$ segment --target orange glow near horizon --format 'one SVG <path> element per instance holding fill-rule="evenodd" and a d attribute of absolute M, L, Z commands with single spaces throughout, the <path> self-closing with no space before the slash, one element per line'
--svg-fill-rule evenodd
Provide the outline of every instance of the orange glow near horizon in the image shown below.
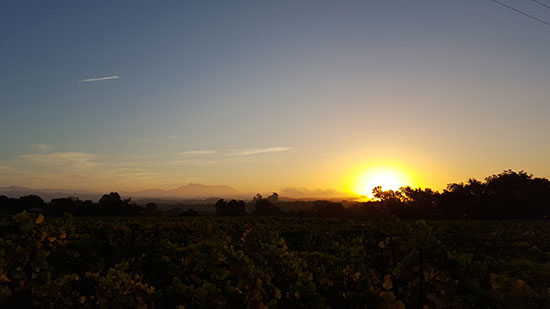
<path fill-rule="evenodd" d="M 412 175 L 406 169 L 395 164 L 369 164 L 369 165 L 359 169 L 357 173 L 354 176 L 350 188 L 352 192 L 372 198 L 372 190 L 374 187 L 381 186 L 383 190 L 396 190 L 404 186 L 413 186 L 412 179 Z"/>

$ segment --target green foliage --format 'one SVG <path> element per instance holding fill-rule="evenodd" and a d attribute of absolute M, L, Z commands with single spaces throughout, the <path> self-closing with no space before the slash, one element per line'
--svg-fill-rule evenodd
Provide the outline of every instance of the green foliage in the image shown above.
<path fill-rule="evenodd" d="M 304 307 L 326 308 L 485 307 L 548 307 L 550 303 L 550 225 L 541 221 L 450 221 L 442 222 L 406 221 L 391 217 L 378 220 L 314 219 L 298 219 L 269 217 L 122 218 L 49 218 L 25 212 L 0 221 L 0 306 L 5 307 L 163 307 L 269 308 Z"/>

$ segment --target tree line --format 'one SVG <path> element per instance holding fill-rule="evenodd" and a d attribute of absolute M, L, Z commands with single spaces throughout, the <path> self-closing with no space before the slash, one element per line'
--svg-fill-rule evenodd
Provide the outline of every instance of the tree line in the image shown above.
<path fill-rule="evenodd" d="M 402 188 L 396 191 L 382 191 L 380 187 L 373 190 L 373 194 L 379 201 L 373 203 L 390 213 L 403 217 L 442 218 L 457 219 L 542 219 L 550 218 L 550 181 L 545 178 L 538 178 L 523 171 L 518 172 L 507 170 L 501 173 L 487 177 L 482 181 L 470 179 L 465 183 L 453 183 L 448 185 L 446 189 L 441 192 L 437 192 L 430 189 L 413 189 L 409 187 Z"/>
<path fill-rule="evenodd" d="M 374 200 L 366 202 L 347 201 L 335 202 L 321 200 L 315 201 L 280 201 L 276 192 L 265 198 L 259 193 L 249 201 L 219 199 L 214 206 L 217 216 L 243 216 L 247 215 L 262 216 L 323 217 L 376 217 L 390 215 L 407 218 L 446 219 L 550 219 L 550 181 L 545 178 L 539 178 L 522 171 L 518 172 L 507 170 L 501 173 L 487 177 L 482 181 L 470 179 L 465 183 L 451 183 L 441 192 L 430 189 L 403 187 L 398 190 L 382 190 L 381 186 L 373 189 Z M 38 196 L 32 195 L 15 198 L 0 196 L 0 212 L 13 214 L 25 211 L 40 212 L 47 216 L 61 216 L 68 213 L 74 216 L 148 216 L 167 215 L 153 203 L 148 203 L 142 208 L 129 199 L 124 199 L 116 192 L 103 195 L 97 203 L 72 197 L 54 199 L 47 203 Z M 191 209 L 178 212 L 178 216 L 197 216 L 200 212 Z"/>
<path fill-rule="evenodd" d="M 36 195 L 30 195 L 17 198 L 9 198 L 5 196 L 0 196 L 0 211 L 9 214 L 15 214 L 23 211 L 32 212 L 40 212 L 47 216 L 62 216 L 66 213 L 70 214 L 74 216 L 85 217 L 114 216 L 133 216 L 139 213 L 143 209 L 135 203 L 131 202 L 131 199 L 123 199 L 116 191 L 108 194 L 104 194 L 97 203 L 90 200 L 81 200 L 75 197 L 70 197 L 53 199 L 47 204 L 43 199 Z"/>
<path fill-rule="evenodd" d="M 506 170 L 499 174 L 490 176 L 481 181 L 472 178 L 465 183 L 451 183 L 441 192 L 430 189 L 403 187 L 397 190 L 382 190 L 381 186 L 373 189 L 374 200 L 366 202 L 343 201 L 338 203 L 326 201 L 306 201 L 280 202 L 271 196 L 264 200 L 259 194 L 252 200 L 255 205 L 252 215 L 263 215 L 309 217 L 373 217 L 391 215 L 407 218 L 442 219 L 550 219 L 550 181 L 545 178 L 538 178 L 523 171 L 517 172 L 510 170 Z M 216 206 L 218 215 L 245 215 L 242 201 L 240 211 L 233 210 L 234 200 L 227 204 L 221 199 Z"/>

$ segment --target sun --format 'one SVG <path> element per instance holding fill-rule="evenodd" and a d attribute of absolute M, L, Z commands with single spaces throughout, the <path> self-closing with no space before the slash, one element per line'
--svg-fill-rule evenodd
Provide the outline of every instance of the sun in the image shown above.
<path fill-rule="evenodd" d="M 403 186 L 410 185 L 409 178 L 405 172 L 395 167 L 389 166 L 377 166 L 364 169 L 363 171 L 359 172 L 354 183 L 353 191 L 359 194 L 372 198 L 372 189 L 378 186 L 381 186 L 383 190 L 396 190 Z"/>

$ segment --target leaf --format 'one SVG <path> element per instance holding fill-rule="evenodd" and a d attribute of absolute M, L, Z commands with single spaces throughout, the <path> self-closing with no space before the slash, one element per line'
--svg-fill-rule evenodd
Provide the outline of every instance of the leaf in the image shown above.
<path fill-rule="evenodd" d="M 40 224 L 43 223 L 45 217 L 41 214 L 40 213 L 35 222 L 36 224 Z"/>
<path fill-rule="evenodd" d="M 384 277 L 383 288 L 387 290 L 392 289 L 393 285 L 391 280 L 391 276 L 389 275 L 385 275 Z"/>
<path fill-rule="evenodd" d="M 489 279 L 492 289 L 496 290 L 501 288 L 505 285 L 503 284 L 504 282 L 503 277 L 497 274 L 491 273 Z"/>
<path fill-rule="evenodd" d="M 396 299 L 395 295 L 390 291 L 385 291 L 387 292 L 383 292 L 379 295 L 384 301 L 384 308 L 399 309 L 404 309 L 406 308 L 403 302 Z"/>

